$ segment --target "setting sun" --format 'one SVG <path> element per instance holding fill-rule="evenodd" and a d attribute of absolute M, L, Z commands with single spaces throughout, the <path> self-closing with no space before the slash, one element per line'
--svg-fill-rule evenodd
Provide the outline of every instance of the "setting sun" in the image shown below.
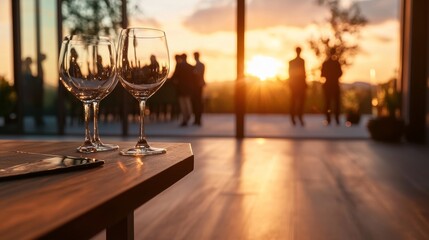
<path fill-rule="evenodd" d="M 281 61 L 275 58 L 267 56 L 258 55 L 256 56 L 246 62 L 246 73 L 252 76 L 258 77 L 261 81 L 265 81 L 269 78 L 273 78 L 277 76 L 282 75 L 282 71 L 283 65 Z"/>

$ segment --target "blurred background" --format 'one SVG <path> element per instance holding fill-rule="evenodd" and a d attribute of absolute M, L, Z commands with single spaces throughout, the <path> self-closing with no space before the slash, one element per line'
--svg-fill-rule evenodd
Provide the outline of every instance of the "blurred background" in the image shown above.
<path fill-rule="evenodd" d="M 57 68 L 59 44 L 63 36 L 74 33 L 90 33 L 110 36 L 116 41 L 119 30 L 125 26 L 143 26 L 163 29 L 167 33 L 171 63 L 170 75 L 175 67 L 174 55 L 186 53 L 191 64 L 195 63 L 191 53 L 200 51 L 202 62 L 206 65 L 204 97 L 205 116 L 227 116 L 226 121 L 233 121 L 236 110 L 235 94 L 237 75 L 237 2 L 229 0 L 212 1 L 208 0 L 159 1 L 115 0 L 92 1 L 74 0 L 20 0 L 16 1 L 0 0 L 0 38 L 2 50 L 0 61 L 0 133 L 15 134 L 82 134 L 83 112 L 81 104 L 59 84 Z M 368 118 L 392 114 L 403 117 L 403 90 L 401 52 L 404 48 L 401 42 L 401 18 L 405 4 L 399 0 L 340 0 L 336 1 L 322 0 L 267 0 L 246 1 L 244 72 L 246 89 L 245 94 L 245 119 L 250 116 L 268 116 L 268 121 L 277 115 L 286 117 L 289 112 L 288 62 L 295 57 L 295 47 L 302 47 L 302 56 L 305 60 L 308 87 L 305 113 L 309 116 L 322 116 L 323 106 L 322 80 L 320 76 L 320 69 L 328 48 L 334 45 L 341 47 L 341 62 L 344 74 L 341 78 L 343 116 L 353 112 Z M 138 122 L 137 102 L 118 85 L 117 89 L 101 103 L 101 123 L 108 135 L 138 135 L 130 128 Z M 180 115 L 174 86 L 168 80 L 164 87 L 149 100 L 147 112 L 148 126 L 161 122 L 177 122 Z M 424 108 L 427 117 L 429 107 Z M 229 135 L 235 134 L 231 127 Z"/>

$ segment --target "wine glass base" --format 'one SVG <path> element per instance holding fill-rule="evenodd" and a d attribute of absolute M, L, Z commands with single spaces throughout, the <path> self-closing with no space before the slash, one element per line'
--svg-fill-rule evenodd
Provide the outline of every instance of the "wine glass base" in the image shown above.
<path fill-rule="evenodd" d="M 91 145 L 90 146 L 82 145 L 81 147 L 80 145 L 77 149 L 78 152 L 83 153 L 93 153 L 97 152 L 97 150 L 95 146 Z"/>
<path fill-rule="evenodd" d="M 162 154 L 166 153 L 166 149 L 162 148 L 144 147 L 146 148 L 135 148 L 125 149 L 120 152 L 121 155 L 130 156 L 140 156 L 151 155 Z"/>
<path fill-rule="evenodd" d="M 95 147 L 97 152 L 112 151 L 119 149 L 119 146 L 114 144 L 107 144 L 101 143 L 97 144 L 96 142 Z"/>

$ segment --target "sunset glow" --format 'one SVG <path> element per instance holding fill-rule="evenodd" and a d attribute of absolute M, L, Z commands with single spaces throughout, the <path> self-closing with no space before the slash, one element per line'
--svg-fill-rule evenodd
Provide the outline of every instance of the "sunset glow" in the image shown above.
<path fill-rule="evenodd" d="M 246 63 L 246 73 L 249 75 L 257 77 L 262 81 L 264 81 L 270 78 L 274 78 L 281 75 L 283 66 L 282 62 L 273 57 L 257 55 L 252 58 L 248 61 Z"/>
<path fill-rule="evenodd" d="M 145 14 L 130 13 L 129 20 L 130 26 L 140 26 L 160 28 L 166 32 L 172 61 L 172 70 L 175 66 L 173 55 L 187 53 L 189 57 L 195 51 L 201 52 L 201 60 L 206 66 L 206 82 L 231 81 L 236 79 L 236 38 L 234 5 L 227 1 L 202 1 L 190 0 L 176 1 L 160 0 L 143 4 L 136 0 L 131 0 L 130 6 L 139 5 Z M 274 78 L 287 79 L 287 63 L 295 57 L 294 47 L 299 46 L 303 49 L 302 56 L 306 61 L 307 81 L 320 81 L 320 61 L 308 45 L 308 39 L 319 36 L 325 32 L 324 20 L 329 12 L 325 8 L 318 6 L 314 0 L 274 0 L 267 2 L 258 0 L 248 2 L 245 49 L 246 57 L 246 74 L 264 80 Z M 368 82 L 384 82 L 394 77 L 397 72 L 399 61 L 399 32 L 400 26 L 398 18 L 399 0 L 360 1 L 352 0 L 342 0 L 342 6 L 348 6 L 354 2 L 358 2 L 364 15 L 368 18 L 368 23 L 363 29 L 359 40 L 361 51 L 351 60 L 352 64 L 344 70 L 341 82 L 350 83 L 357 81 Z M 40 1 L 43 12 L 48 12 L 42 16 L 42 51 L 48 55 L 43 64 L 45 72 L 45 83 L 56 87 L 58 80 L 56 68 L 57 56 L 56 50 L 55 0 Z M 0 28 L 3 49 L 8 49 L 0 60 L 0 74 L 11 82 L 13 77 L 12 60 L 12 32 L 10 6 L 10 1 L 0 1 Z M 22 28 L 23 35 L 22 56 L 35 58 L 34 23 L 34 3 L 30 1 L 22 6 L 23 11 Z M 370 70 L 376 72 L 376 79 L 369 74 Z M 32 67 L 34 74 L 38 67 L 33 63 Z M 194 59 L 190 57 L 189 62 L 194 65 Z"/>

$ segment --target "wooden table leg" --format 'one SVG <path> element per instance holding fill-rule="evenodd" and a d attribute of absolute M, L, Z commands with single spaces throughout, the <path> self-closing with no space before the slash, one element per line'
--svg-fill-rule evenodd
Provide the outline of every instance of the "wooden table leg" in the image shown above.
<path fill-rule="evenodd" d="M 118 239 L 123 240 L 133 240 L 134 238 L 134 212 L 132 212 L 115 224 L 106 228 L 106 239 L 109 240 L 114 240 Z"/>

